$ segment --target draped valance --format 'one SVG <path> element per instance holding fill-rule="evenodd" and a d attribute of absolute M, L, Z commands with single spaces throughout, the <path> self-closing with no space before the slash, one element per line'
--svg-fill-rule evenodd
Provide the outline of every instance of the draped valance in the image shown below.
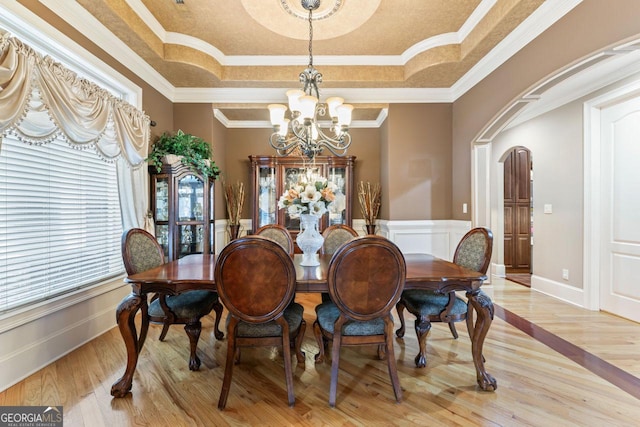
<path fill-rule="evenodd" d="M 131 166 L 140 166 L 146 156 L 149 143 L 149 117 L 141 111 L 92 82 L 82 78 L 48 56 L 43 56 L 19 40 L 0 30 L 0 134 L 12 134 L 24 142 L 36 144 L 48 143 L 57 137 L 63 137 L 71 144 L 83 148 L 93 147 L 104 160 L 113 161 L 121 157 Z"/>

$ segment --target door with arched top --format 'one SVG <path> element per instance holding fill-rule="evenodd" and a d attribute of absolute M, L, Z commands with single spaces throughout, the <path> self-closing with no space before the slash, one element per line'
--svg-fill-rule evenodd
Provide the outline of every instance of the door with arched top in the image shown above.
<path fill-rule="evenodd" d="M 532 164 L 530 151 L 523 147 L 515 147 L 509 152 L 504 161 L 504 260 L 506 273 L 530 273 L 532 264 L 531 260 L 532 232 Z"/>

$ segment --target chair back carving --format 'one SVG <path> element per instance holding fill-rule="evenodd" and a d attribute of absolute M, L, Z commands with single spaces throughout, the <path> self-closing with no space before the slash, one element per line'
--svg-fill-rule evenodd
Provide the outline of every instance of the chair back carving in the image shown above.
<path fill-rule="evenodd" d="M 256 230 L 255 235 L 259 235 L 267 238 L 276 242 L 290 255 L 294 255 L 294 243 L 290 233 L 285 227 L 279 224 L 269 224 L 264 226 L 263 226 Z"/>
<path fill-rule="evenodd" d="M 395 244 L 382 236 L 368 235 L 353 239 L 341 246 L 333 256 L 330 262 L 327 276 L 330 297 L 342 313 L 354 320 L 365 321 L 386 316 L 399 300 L 404 286 L 406 275 L 406 266 L 404 256 Z"/>
<path fill-rule="evenodd" d="M 493 235 L 491 231 L 482 227 L 478 227 L 471 230 L 465 234 L 459 243 L 454 254 L 453 262 L 466 268 L 486 274 L 491 259 Z"/>
<path fill-rule="evenodd" d="M 131 275 L 151 269 L 161 265 L 165 263 L 164 254 L 163 250 L 159 243 L 156 241 L 155 237 L 145 230 L 138 228 L 132 228 L 124 233 L 121 240 L 121 248 L 125 269 L 128 275 Z"/>
<path fill-rule="evenodd" d="M 358 233 L 350 226 L 342 224 L 337 224 L 327 227 L 323 232 L 324 242 L 322 248 L 323 253 L 332 255 L 345 243 L 353 239 L 358 236 Z"/>
<path fill-rule="evenodd" d="M 221 252 L 215 265 L 215 280 L 219 297 L 224 305 L 232 315 L 243 321 L 251 323 L 263 323 L 274 319 L 280 315 L 293 299 L 296 285 L 296 272 L 291 256 L 277 243 L 265 237 L 253 235 L 236 239 L 227 245 Z"/>

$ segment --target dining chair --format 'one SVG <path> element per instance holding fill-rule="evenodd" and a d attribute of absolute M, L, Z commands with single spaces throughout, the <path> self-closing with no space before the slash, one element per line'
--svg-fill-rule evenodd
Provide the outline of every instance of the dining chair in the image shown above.
<path fill-rule="evenodd" d="M 189 370 L 198 370 L 201 362 L 196 353 L 197 346 L 202 327 L 200 319 L 214 310 L 215 314 L 214 335 L 220 341 L 225 335 L 218 329 L 223 309 L 215 292 L 203 290 L 192 290 L 175 295 L 157 294 L 153 296 L 149 305 L 144 301 L 141 309 L 142 319 L 140 337 L 138 347 L 142 349 L 150 322 L 164 325 L 158 340 L 164 341 L 169 328 L 173 324 L 185 324 L 184 328 L 190 341 L 190 349 Z M 153 235 L 145 230 L 138 228 L 132 228 L 123 233 L 121 243 L 122 257 L 127 274 L 132 275 L 165 264 L 164 253 L 162 248 Z"/>
<path fill-rule="evenodd" d="M 261 227 L 256 230 L 255 235 L 259 235 L 270 239 L 276 242 L 288 252 L 292 257 L 294 253 L 294 242 L 287 228 L 279 224 L 268 224 Z"/>
<path fill-rule="evenodd" d="M 332 255 L 336 252 L 338 248 L 348 241 L 352 240 L 353 238 L 358 237 L 358 233 L 351 227 L 345 224 L 335 224 L 326 228 L 323 232 L 324 241 L 321 249 L 321 253 Z M 322 302 L 326 302 L 330 300 L 328 293 L 321 293 Z"/>
<path fill-rule="evenodd" d="M 261 236 L 251 235 L 236 239 L 227 245 L 220 253 L 215 267 L 215 281 L 220 299 L 229 312 L 227 319 L 227 355 L 223 383 L 218 404 L 219 410 L 225 408 L 231 384 L 234 363 L 239 361 L 239 348 L 244 347 L 267 346 L 278 346 L 282 348 L 289 406 L 293 406 L 295 401 L 290 347 L 294 347 L 298 363 L 304 363 L 305 357 L 301 350 L 306 324 L 303 318 L 303 307 L 293 301 L 296 284 L 296 273 L 292 258 L 278 243 Z"/>
<path fill-rule="evenodd" d="M 340 246 L 358 236 L 358 233 L 351 227 L 345 224 L 334 224 L 325 229 L 322 234 L 324 238 L 323 247 L 322 245 L 321 253 L 332 255 L 335 253 Z"/>
<path fill-rule="evenodd" d="M 341 347 L 355 345 L 378 345 L 378 357 L 387 359 L 388 370 L 396 399 L 399 403 L 402 399 L 402 392 L 397 371 L 393 342 L 393 320 L 391 311 L 399 299 L 406 279 L 406 267 L 404 257 L 396 245 L 382 236 L 368 235 L 353 239 L 341 246 L 333 256 L 328 267 L 327 283 L 331 301 L 316 306 L 316 320 L 313 326 L 319 349 L 316 359 L 316 363 L 323 363 L 325 356 L 324 351 L 325 341 L 332 341 L 331 356 L 332 360 L 329 405 L 334 408 L 336 401 L 338 376 Z"/>
<path fill-rule="evenodd" d="M 415 328 L 419 344 L 419 352 L 415 359 L 416 366 L 421 367 L 426 366 L 426 339 L 433 322 L 444 322 L 448 324 L 454 339 L 458 338 L 455 322 L 471 319 L 471 312 L 472 308 L 468 303 L 453 292 L 441 294 L 428 290 L 419 290 L 415 289 L 404 291 L 396 307 L 401 325 L 395 334 L 400 338 L 404 337 L 405 331 L 404 308 L 416 317 Z M 466 233 L 457 246 L 453 258 L 453 263 L 478 272 L 485 274 L 490 262 L 492 251 L 493 236 L 491 230 L 481 227 L 477 227 Z M 473 326 L 468 320 L 467 326 L 471 337 Z"/>

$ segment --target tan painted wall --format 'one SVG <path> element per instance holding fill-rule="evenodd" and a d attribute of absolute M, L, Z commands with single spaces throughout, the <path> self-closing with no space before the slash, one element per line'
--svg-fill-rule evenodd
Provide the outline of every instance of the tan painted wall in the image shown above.
<path fill-rule="evenodd" d="M 275 155 L 275 151 L 269 145 L 269 137 L 272 129 L 227 129 L 225 142 L 226 148 L 226 167 L 223 172 L 228 183 L 240 180 L 246 184 L 247 196 L 242 216 L 242 218 L 251 218 L 250 170 L 247 156 L 254 155 Z M 347 153 L 356 157 L 354 173 L 354 186 L 359 181 L 380 182 L 380 142 L 378 129 L 352 129 L 352 144 Z M 361 218 L 357 197 L 354 192 L 353 205 L 353 218 Z"/>
<path fill-rule="evenodd" d="M 451 104 L 392 104 L 389 109 L 382 153 L 383 175 L 386 179 L 383 185 L 384 196 L 381 217 L 390 220 L 434 220 L 451 218 L 451 142 L 452 108 Z"/>
<path fill-rule="evenodd" d="M 464 203 L 471 203 L 471 146 L 474 140 L 488 123 L 512 100 L 546 76 L 559 70 L 587 55 L 625 39 L 631 38 L 640 34 L 640 0 L 585 0 L 584 1 L 456 101 L 453 105 L 453 169 L 452 198 L 453 206 L 460 206 Z M 471 219 L 470 214 L 462 214 L 460 210 L 453 209 L 453 219 Z"/>

